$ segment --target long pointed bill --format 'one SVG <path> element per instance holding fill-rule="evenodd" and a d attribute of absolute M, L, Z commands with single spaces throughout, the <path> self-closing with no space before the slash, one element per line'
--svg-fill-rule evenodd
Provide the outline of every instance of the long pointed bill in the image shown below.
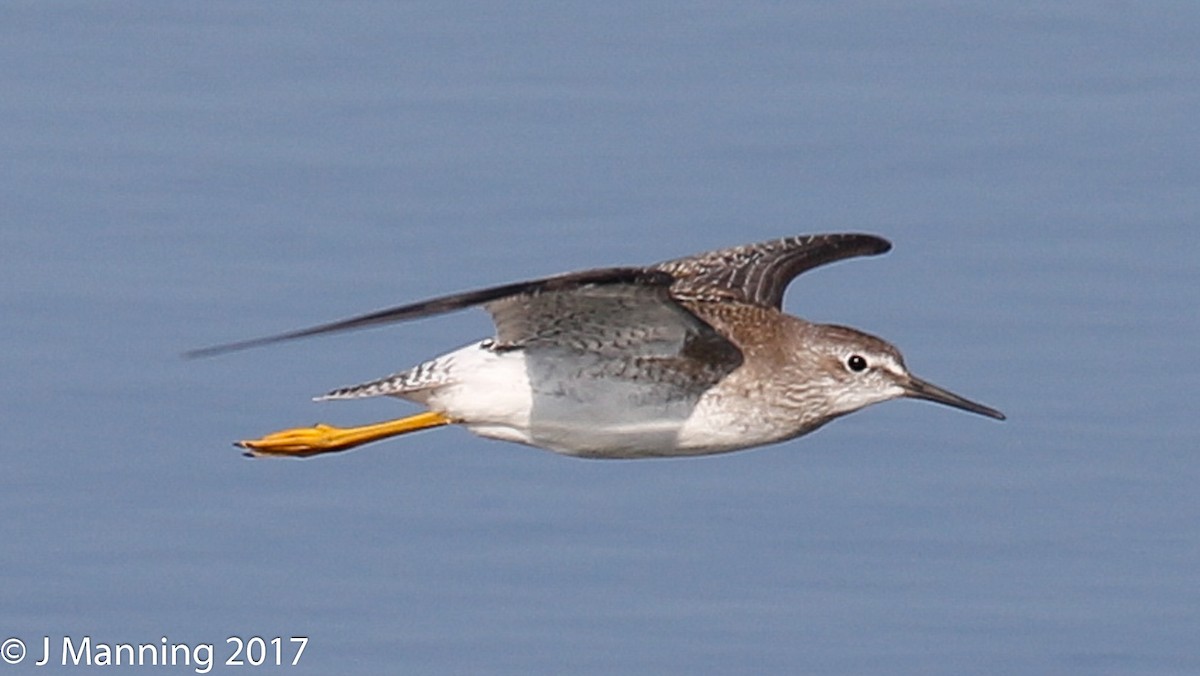
<path fill-rule="evenodd" d="M 915 377 L 911 377 L 908 382 L 904 384 L 905 396 L 912 398 L 927 400 L 1004 421 L 1006 417 L 1002 412 L 979 403 L 969 400 L 930 383 Z"/>

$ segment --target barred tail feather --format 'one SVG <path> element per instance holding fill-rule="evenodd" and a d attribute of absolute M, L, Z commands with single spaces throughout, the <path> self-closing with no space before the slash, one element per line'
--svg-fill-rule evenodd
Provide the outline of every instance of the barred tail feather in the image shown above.
<path fill-rule="evenodd" d="M 409 378 L 407 373 L 397 374 L 373 381 L 351 386 L 335 389 L 323 395 L 314 398 L 314 401 L 321 401 L 355 399 L 398 394 L 408 391 Z"/>
<path fill-rule="evenodd" d="M 407 371 L 397 373 L 375 380 L 356 385 L 336 389 L 315 399 L 316 401 L 354 399 L 381 396 L 399 396 L 403 397 L 442 386 L 452 379 L 451 370 L 454 355 L 448 355 L 418 365 Z"/>

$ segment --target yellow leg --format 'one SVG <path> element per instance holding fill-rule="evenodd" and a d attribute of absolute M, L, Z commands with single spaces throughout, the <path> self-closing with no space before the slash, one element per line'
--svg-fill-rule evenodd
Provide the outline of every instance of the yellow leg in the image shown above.
<path fill-rule="evenodd" d="M 293 456 L 302 457 L 347 450 L 363 444 L 419 430 L 448 424 L 452 421 L 439 413 L 429 411 L 409 417 L 352 428 L 337 428 L 322 424 L 306 428 L 293 428 L 269 434 L 259 439 L 235 442 L 236 446 L 247 449 L 249 455 L 258 457 L 267 456 Z"/>

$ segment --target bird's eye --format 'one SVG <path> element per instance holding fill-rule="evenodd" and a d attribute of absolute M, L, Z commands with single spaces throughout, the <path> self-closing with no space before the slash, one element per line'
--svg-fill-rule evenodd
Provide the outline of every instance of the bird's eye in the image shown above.
<path fill-rule="evenodd" d="M 868 366 L 867 361 L 862 355 L 855 354 L 848 357 L 846 364 L 849 369 L 854 372 L 863 372 Z"/>

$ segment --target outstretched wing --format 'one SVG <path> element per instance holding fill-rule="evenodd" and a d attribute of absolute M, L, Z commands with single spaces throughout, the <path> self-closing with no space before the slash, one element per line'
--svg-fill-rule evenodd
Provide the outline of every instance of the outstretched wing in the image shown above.
<path fill-rule="evenodd" d="M 741 359 L 736 349 L 676 300 L 729 301 L 779 308 L 788 282 L 803 271 L 843 258 L 884 253 L 892 246 L 884 239 L 868 235 L 847 234 L 795 237 L 719 250 L 670 261 L 646 268 L 628 267 L 583 271 L 449 295 L 290 332 L 189 351 L 185 357 L 203 357 L 296 339 L 345 331 L 432 316 L 483 304 L 494 317 L 501 346 L 544 345 L 558 344 L 593 350 L 606 349 L 587 342 L 602 334 L 612 347 L 639 345 L 655 353 L 659 347 L 685 339 L 687 353 L 704 352 L 711 360 L 716 352 L 725 362 Z"/>
<path fill-rule="evenodd" d="M 668 286 L 664 284 L 615 284 L 583 287 L 570 291 L 556 291 L 510 296 L 484 304 L 497 328 L 496 349 L 565 350 L 599 356 L 607 361 L 611 377 L 637 379 L 640 374 L 653 370 L 657 381 L 668 382 L 678 377 L 682 389 L 710 386 L 741 364 L 743 357 L 741 350 L 705 320 L 677 301 Z"/>
<path fill-rule="evenodd" d="M 826 234 L 786 238 L 714 251 L 664 262 L 652 268 L 672 275 L 671 295 L 679 299 L 709 301 L 731 301 L 781 309 L 784 292 L 790 281 L 803 272 L 822 265 L 847 258 L 886 253 L 892 246 L 887 240 L 867 234 Z"/>
<path fill-rule="evenodd" d="M 573 381 L 584 371 L 597 378 L 670 387 L 671 396 L 694 396 L 705 390 L 742 364 L 742 351 L 705 321 L 674 300 L 669 291 L 670 276 L 658 272 L 652 276 L 633 281 L 539 290 L 500 297 L 483 303 L 496 325 L 496 339 L 485 344 L 492 351 L 524 350 L 527 369 L 544 379 L 551 371 Z M 338 389 L 320 399 L 339 399 L 412 393 L 441 383 L 442 369 L 423 366 L 355 386 Z"/>
<path fill-rule="evenodd" d="M 390 323 L 428 317 L 516 296 L 536 296 L 541 294 L 569 292 L 590 287 L 600 287 L 618 285 L 660 287 L 664 296 L 673 279 L 665 272 L 643 268 L 607 268 L 560 275 L 444 296 L 382 310 L 338 321 L 275 335 L 198 349 L 183 353 L 188 358 L 204 357 L 307 337 L 372 327 Z"/>
<path fill-rule="evenodd" d="M 671 298 L 668 277 L 665 284 L 637 284 L 621 283 L 511 295 L 484 304 L 497 328 L 496 343 L 497 348 L 558 347 L 610 355 L 658 354 L 668 346 L 678 346 L 689 335 L 712 330 Z"/>

